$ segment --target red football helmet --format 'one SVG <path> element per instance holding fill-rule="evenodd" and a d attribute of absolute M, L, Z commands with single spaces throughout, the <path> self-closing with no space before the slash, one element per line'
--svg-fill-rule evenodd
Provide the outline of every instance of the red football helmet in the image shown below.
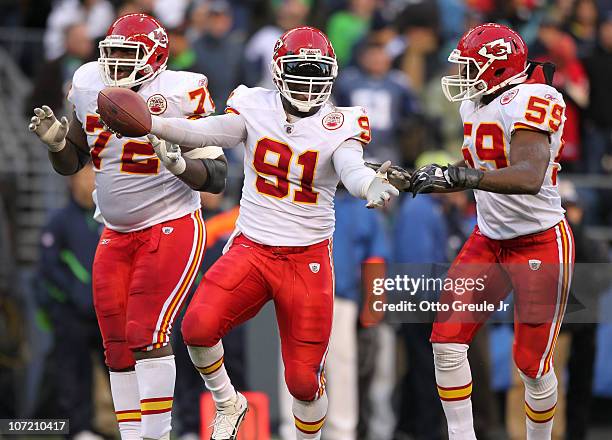
<path fill-rule="evenodd" d="M 275 44 L 271 70 L 274 82 L 283 97 L 300 112 L 308 112 L 312 109 L 322 105 L 330 98 L 332 86 L 337 75 L 338 69 L 336 58 L 331 42 L 323 32 L 313 27 L 298 27 L 285 32 Z"/>
<path fill-rule="evenodd" d="M 130 88 L 150 80 L 166 69 L 169 54 L 168 37 L 165 28 L 155 19 L 145 14 L 128 14 L 117 19 L 110 27 L 105 39 L 99 43 L 100 56 L 98 60 L 101 70 L 104 83 L 108 86 L 117 86 Z M 131 56 L 125 58 L 117 55 L 117 49 L 122 49 Z"/>
<path fill-rule="evenodd" d="M 453 101 L 473 100 L 492 93 L 510 84 L 516 84 L 524 82 L 527 77 L 527 46 L 519 34 L 505 26 L 492 23 L 487 23 L 476 27 L 465 34 L 460 40 L 456 49 L 451 52 L 448 61 L 459 65 L 459 74 L 443 77 L 441 82 L 444 93 L 448 100 Z"/>

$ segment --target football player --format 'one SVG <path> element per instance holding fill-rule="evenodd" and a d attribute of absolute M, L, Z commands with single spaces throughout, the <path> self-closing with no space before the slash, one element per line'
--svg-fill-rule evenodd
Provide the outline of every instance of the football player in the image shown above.
<path fill-rule="evenodd" d="M 100 45 L 100 59 L 82 66 L 75 72 L 68 98 L 74 107 L 71 123 L 64 117 L 58 121 L 47 106 L 35 109 L 29 128 L 48 146 L 50 160 L 55 170 L 62 175 L 75 174 L 91 159 L 96 175 L 95 201 L 105 224 L 105 229 L 98 246 L 93 269 L 94 304 L 104 342 L 106 364 L 109 368 L 112 396 L 122 439 L 168 439 L 171 428 L 171 414 L 175 377 L 175 365 L 169 338 L 173 323 L 194 280 L 204 253 L 205 229 L 201 216 L 199 191 L 220 192 L 225 186 L 226 164 L 221 148 L 209 147 L 193 150 L 181 155 L 147 139 L 119 137 L 106 129 L 97 112 L 98 92 L 108 86 L 126 87 L 136 91 L 147 102 L 150 112 L 161 117 L 200 117 L 211 113 L 214 107 L 207 89 L 207 79 L 203 75 L 165 70 L 168 57 L 168 36 L 158 21 L 144 14 L 130 14 L 117 19 Z"/>
<path fill-rule="evenodd" d="M 553 79 L 549 67 L 527 63 L 527 48 L 520 35 L 505 26 L 485 23 L 465 33 L 449 57 L 450 62 L 458 65 L 460 73 L 442 78 L 443 93 L 452 102 L 461 102 L 460 112 L 464 125 L 463 160 L 455 165 L 431 164 L 416 170 L 405 187 L 412 190 L 413 194 L 474 189 L 477 204 L 478 224 L 449 270 L 448 278 L 484 279 L 484 290 L 465 292 L 444 291 L 441 301 L 450 307 L 448 312 L 439 312 L 430 338 L 433 345 L 437 386 L 447 420 L 450 440 L 475 439 L 471 401 L 472 382 L 467 352 L 471 340 L 490 312 L 470 312 L 468 307 L 485 302 L 498 303 L 513 289 L 515 310 L 513 357 L 525 386 L 526 435 L 529 440 L 550 439 L 557 396 L 557 381 L 553 367 L 553 352 L 565 310 L 573 270 L 574 252 L 572 233 L 565 218 L 558 191 L 557 178 L 565 117 L 565 105 L 562 95 L 548 84 Z M 394 171 L 396 179 L 402 173 Z"/>
<path fill-rule="evenodd" d="M 245 179 L 236 228 L 224 254 L 205 275 L 185 315 L 182 332 L 193 362 L 201 374 L 216 403 L 213 439 L 235 439 L 247 407 L 246 399 L 234 390 L 223 364 L 223 349 L 221 338 L 233 327 L 253 317 L 271 299 L 274 303 L 279 327 L 286 382 L 292 396 L 297 439 L 319 439 L 327 408 L 324 367 L 331 327 L 334 289 L 331 242 L 334 226 L 333 198 L 340 179 L 352 195 L 367 200 L 367 207 L 383 207 L 390 198 L 400 193 L 384 177 L 388 162 L 376 173 L 363 164 L 363 148 L 370 140 L 369 120 L 363 108 L 355 107 L 338 108 L 328 102 L 338 68 L 333 48 L 326 35 L 312 27 L 300 27 L 288 31 L 276 42 L 271 68 L 277 90 L 240 86 L 228 97 L 226 114 L 194 121 L 153 117 L 151 133 L 169 142 L 196 147 L 211 145 L 231 147 L 244 142 Z"/>

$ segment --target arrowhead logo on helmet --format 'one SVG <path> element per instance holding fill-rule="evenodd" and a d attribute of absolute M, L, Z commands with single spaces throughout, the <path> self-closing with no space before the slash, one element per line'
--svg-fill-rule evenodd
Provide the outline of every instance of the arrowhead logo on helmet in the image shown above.
<path fill-rule="evenodd" d="M 165 48 L 167 46 L 168 42 L 168 38 L 166 32 L 163 28 L 159 27 L 148 34 L 148 37 L 155 43 L 156 43 Z"/>
<path fill-rule="evenodd" d="M 508 59 L 508 55 L 512 53 L 512 48 L 511 44 L 503 39 L 497 39 L 497 40 L 487 43 L 482 46 L 478 52 L 478 54 L 484 57 L 491 59 L 506 60 Z"/>

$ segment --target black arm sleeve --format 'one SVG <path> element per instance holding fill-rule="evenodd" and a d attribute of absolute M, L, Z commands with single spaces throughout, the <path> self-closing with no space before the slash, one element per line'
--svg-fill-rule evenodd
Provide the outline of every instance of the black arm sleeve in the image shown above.
<path fill-rule="evenodd" d="M 203 186 L 198 189 L 199 191 L 208 192 L 215 194 L 221 193 L 225 189 L 227 173 L 227 162 L 222 159 L 201 159 L 208 173 L 208 178 Z"/>

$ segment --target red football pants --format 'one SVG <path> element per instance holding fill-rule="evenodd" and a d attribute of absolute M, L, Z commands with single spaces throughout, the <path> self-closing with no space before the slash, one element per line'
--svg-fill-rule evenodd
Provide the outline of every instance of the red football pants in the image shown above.
<path fill-rule="evenodd" d="M 159 348 L 168 343 L 173 321 L 181 308 L 199 269 L 205 249 L 205 228 L 200 212 L 196 211 L 192 214 L 138 231 L 123 234 L 105 228 L 98 245 L 93 266 L 94 305 L 104 343 L 106 364 L 111 370 L 121 370 L 133 367 L 135 362 L 131 351 Z"/>
<path fill-rule="evenodd" d="M 187 309 L 182 325 L 183 338 L 187 345 L 209 347 L 214 346 L 229 330 L 255 316 L 268 301 L 273 300 L 280 334 L 282 355 L 285 368 L 285 379 L 290 393 L 299 400 L 309 401 L 318 397 L 324 390 L 323 368 L 331 329 L 334 293 L 331 244 L 329 240 L 306 247 L 277 247 L 260 245 L 239 234 L 228 251 L 206 273 Z"/>
<path fill-rule="evenodd" d="M 491 304 L 497 308 L 510 291 L 514 291 L 514 332 L 513 357 L 518 368 L 529 377 L 539 377 L 552 369 L 554 348 L 565 311 L 574 263 L 574 247 L 572 233 L 567 221 L 563 220 L 554 227 L 539 233 L 507 240 L 494 240 L 486 237 L 476 228 L 449 269 L 446 281 L 461 282 L 454 286 L 465 285 L 467 279 L 481 279 L 484 289 L 458 289 L 442 291 L 441 303 L 448 305 L 449 311 L 439 311 L 432 330 L 431 343 L 470 343 L 476 332 L 493 311 L 485 310 L 466 310 L 462 308 L 467 304 Z"/>

